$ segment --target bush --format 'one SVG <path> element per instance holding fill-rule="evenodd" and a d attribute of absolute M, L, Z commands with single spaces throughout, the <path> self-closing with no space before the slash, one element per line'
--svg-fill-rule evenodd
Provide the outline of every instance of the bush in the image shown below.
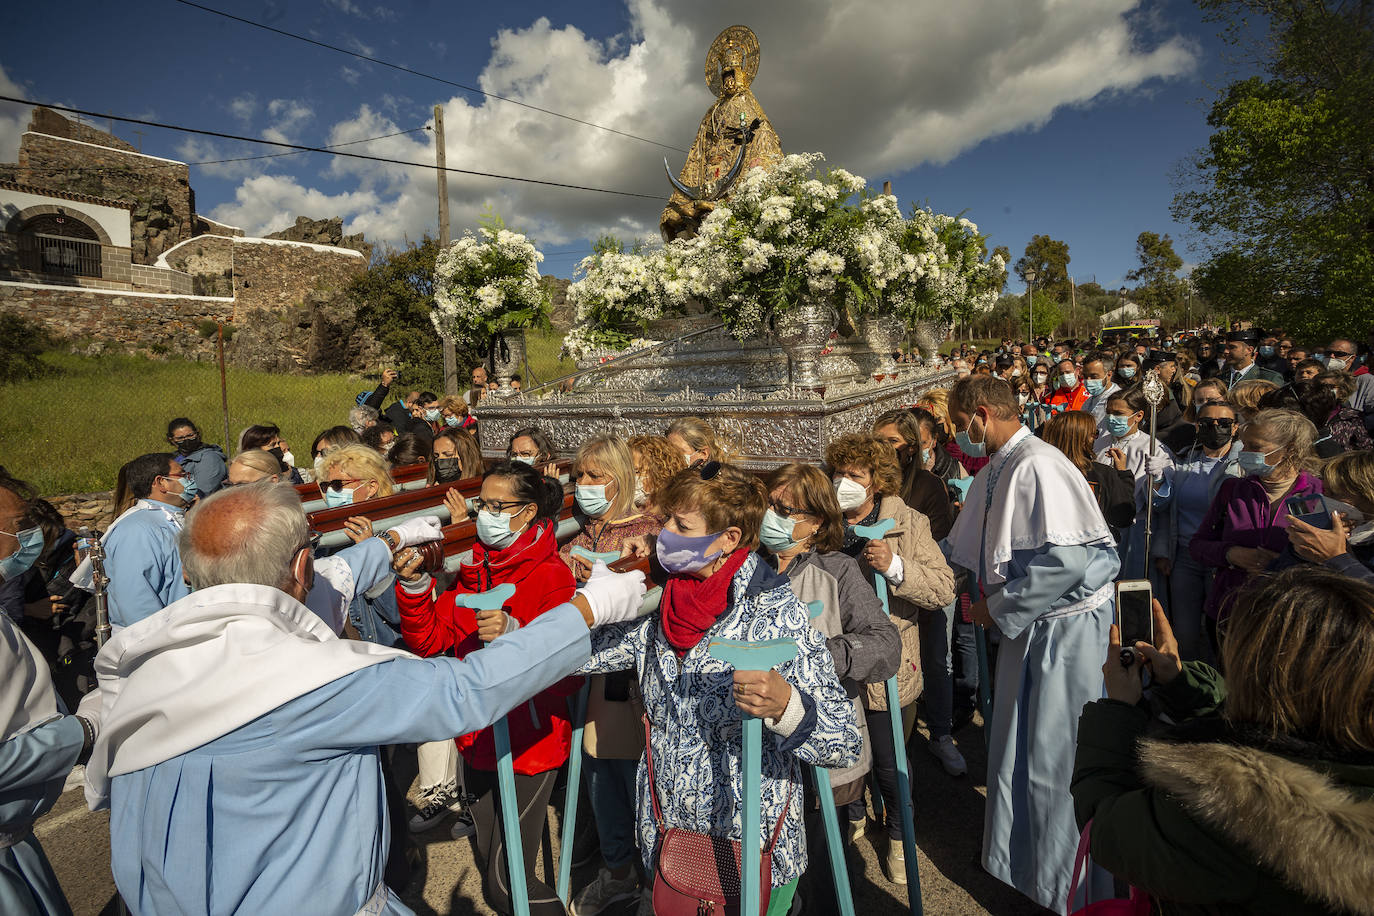
<path fill-rule="evenodd" d="M 29 379 L 48 374 L 54 370 L 40 359 L 41 353 L 52 345 L 52 340 L 46 329 L 32 321 L 12 313 L 0 313 L 0 384 Z"/>

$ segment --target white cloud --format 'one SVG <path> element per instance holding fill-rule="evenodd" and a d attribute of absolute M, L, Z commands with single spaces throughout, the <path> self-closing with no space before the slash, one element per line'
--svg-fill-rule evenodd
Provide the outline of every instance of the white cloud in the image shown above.
<path fill-rule="evenodd" d="M 360 77 L 360 71 L 354 68 L 346 66 L 340 67 L 340 78 L 350 85 L 357 85 Z"/>
<path fill-rule="evenodd" d="M 27 128 L 31 115 L 32 107 L 5 102 L 0 102 L 0 162 L 13 162 L 17 160 L 21 137 Z M 29 89 L 11 80 L 0 64 L 0 94 L 16 97 L 31 97 Z"/>
<path fill-rule="evenodd" d="M 258 109 L 257 98 L 249 93 L 242 96 L 233 98 L 228 105 L 229 110 L 232 115 L 246 124 L 252 120 Z"/>
<path fill-rule="evenodd" d="M 361 18 L 367 18 L 367 13 L 365 12 L 351 0 L 325 0 L 325 5 L 333 8 L 343 13 Z"/>
<path fill-rule="evenodd" d="M 266 109 L 268 117 L 272 119 L 272 124 L 262 131 L 262 135 L 265 139 L 285 143 L 295 142 L 296 130 L 314 117 L 313 109 L 302 101 L 291 99 L 274 99 L 269 102 Z"/>
<path fill-rule="evenodd" d="M 991 137 L 1041 127 L 1063 106 L 1089 106 L 1105 95 L 1145 91 L 1153 81 L 1186 75 L 1196 66 L 1198 48 L 1140 11 L 1141 0 L 1076 0 L 1069 14 L 1061 0 L 970 0 L 957 4 L 924 0 L 897 5 L 869 0 L 775 0 L 752 5 L 746 19 L 759 34 L 763 57 L 754 90 L 788 151 L 821 150 L 833 162 L 876 181 L 924 163 L 944 163 Z M 570 25 L 556 29 L 547 19 L 496 34 L 479 83 L 485 90 L 683 148 L 688 147 L 711 100 L 701 73 L 706 49 L 721 27 L 740 18 L 734 0 L 702 0 L 686 5 L 662 0 L 628 0 L 630 28 L 601 42 Z M 685 155 L 491 99 L 459 96 L 444 103 L 449 166 L 651 194 L 654 199 L 640 199 L 449 175 L 453 234 L 473 224 L 486 203 L 550 248 L 608 231 L 628 237 L 656 236 L 658 216 L 669 189 L 661 170 L 664 153 L 676 171 Z M 434 171 L 335 158 L 326 172 L 331 179 L 358 183 L 359 195 L 324 196 L 344 208 L 310 216 L 343 215 L 351 230 L 394 243 L 435 229 Z M 373 104 L 332 128 L 331 143 L 390 133 L 408 118 Z M 432 138 L 410 135 L 353 148 L 416 162 L 433 162 Z"/>
<path fill-rule="evenodd" d="M 245 180 L 236 191 L 235 200 L 215 207 L 210 214 L 213 219 L 244 228 L 249 236 L 259 236 L 291 226 L 297 214 L 321 217 L 375 208 L 378 204 L 375 195 L 368 191 L 349 192 L 333 195 L 301 186 L 293 177 L 261 175 Z"/>

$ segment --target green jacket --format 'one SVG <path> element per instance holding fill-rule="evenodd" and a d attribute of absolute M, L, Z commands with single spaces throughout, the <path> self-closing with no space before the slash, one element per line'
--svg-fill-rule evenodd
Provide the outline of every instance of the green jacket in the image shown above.
<path fill-rule="evenodd" d="M 1092 819 L 1091 854 L 1095 863 L 1154 896 L 1163 914 L 1374 914 L 1374 754 L 1354 754 L 1291 738 L 1274 739 L 1228 722 L 1218 713 L 1226 695 L 1221 675 L 1204 664 L 1189 662 L 1175 682 L 1152 691 L 1160 711 L 1179 724 L 1147 735 L 1152 718 L 1145 708 L 1106 699 L 1087 704 L 1081 717 L 1072 790 L 1079 826 Z"/>

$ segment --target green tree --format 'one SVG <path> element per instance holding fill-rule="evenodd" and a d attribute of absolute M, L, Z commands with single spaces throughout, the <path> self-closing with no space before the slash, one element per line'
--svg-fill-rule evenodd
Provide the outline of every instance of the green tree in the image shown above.
<path fill-rule="evenodd" d="M 1021 304 L 1017 334 L 1020 338 L 1028 340 L 1041 335 L 1052 336 L 1063 320 L 1060 305 L 1048 294 L 1041 291 L 1038 286 L 1034 292 L 1034 325 L 1032 329 L 1030 304 L 1024 295 L 1020 296 Z"/>
<path fill-rule="evenodd" d="M 1029 271 L 1034 270 L 1036 277 L 1034 284 L 1035 289 L 1044 291 L 1056 301 L 1065 301 L 1071 292 L 1067 269 L 1070 260 L 1069 247 L 1066 242 L 1055 240 L 1046 235 L 1036 234 L 1026 247 L 1024 256 L 1017 260 L 1014 266 L 1015 273 L 1025 283 Z"/>
<path fill-rule="evenodd" d="M 394 358 L 407 386 L 429 385 L 437 391 L 442 384 L 442 353 L 440 339 L 430 319 L 434 292 L 434 267 L 439 248 L 438 241 L 427 236 L 420 242 L 401 249 L 388 249 L 375 256 L 371 267 L 351 284 L 349 293 L 358 304 L 357 318 Z M 459 349 L 458 358 L 460 369 L 482 360 L 482 354 Z"/>
<path fill-rule="evenodd" d="M 1214 308 L 1259 322 L 1282 324 L 1291 331 L 1312 338 L 1364 332 L 1368 327 L 1374 290 L 1374 78 L 1374 0 L 1320 0 L 1280 4 L 1270 0 L 1198 0 L 1210 20 L 1226 24 L 1222 37 L 1238 49 L 1254 75 L 1224 88 L 1207 118 L 1214 133 L 1192 163 L 1191 176 L 1197 185 L 1175 195 L 1173 214 L 1207 236 L 1207 259 L 1197 272 L 1198 287 Z M 1255 29 L 1265 30 L 1257 42 L 1246 38 Z"/>
<path fill-rule="evenodd" d="M 1136 250 L 1140 266 L 1126 273 L 1126 278 L 1138 285 L 1134 293 L 1135 300 L 1145 306 L 1151 316 L 1161 318 L 1170 317 L 1184 295 L 1185 287 L 1177 272 L 1183 265 L 1183 259 L 1176 253 L 1170 236 L 1144 231 L 1137 237 Z"/>
<path fill-rule="evenodd" d="M 1089 281 L 1077 285 L 1076 292 L 1077 297 L 1080 301 L 1086 298 L 1100 297 L 1107 295 L 1106 291 L 1101 285 L 1094 281 Z"/>

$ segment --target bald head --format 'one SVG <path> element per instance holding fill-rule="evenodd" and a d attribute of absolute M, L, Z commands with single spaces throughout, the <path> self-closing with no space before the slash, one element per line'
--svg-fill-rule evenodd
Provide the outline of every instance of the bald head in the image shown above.
<path fill-rule="evenodd" d="M 289 484 L 263 481 L 222 490 L 207 498 L 188 514 L 178 542 L 184 570 L 193 590 L 225 584 L 247 584 L 268 586 L 289 590 L 298 577 L 293 573 L 294 562 L 303 546 L 308 546 L 308 524 L 299 498 Z"/>

